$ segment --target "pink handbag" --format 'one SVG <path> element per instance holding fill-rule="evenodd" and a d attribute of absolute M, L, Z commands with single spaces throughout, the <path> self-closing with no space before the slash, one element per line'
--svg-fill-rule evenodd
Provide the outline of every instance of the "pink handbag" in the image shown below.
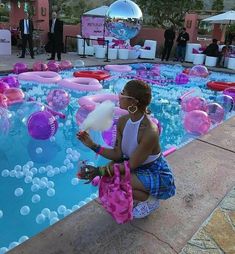
<path fill-rule="evenodd" d="M 127 222 L 133 219 L 132 211 L 133 207 L 133 203 L 132 188 L 130 181 L 131 179 L 130 174 L 130 170 L 128 161 L 124 161 L 125 169 L 125 175 L 122 176 L 120 175 L 119 164 L 114 164 L 114 176 L 112 177 L 102 176 L 99 187 L 99 197 L 103 206 L 107 212 L 111 214 L 118 224 L 122 224 Z"/>

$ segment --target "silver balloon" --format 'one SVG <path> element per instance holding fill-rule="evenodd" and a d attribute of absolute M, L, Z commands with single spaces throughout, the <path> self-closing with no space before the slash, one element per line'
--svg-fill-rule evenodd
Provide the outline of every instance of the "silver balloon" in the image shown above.
<path fill-rule="evenodd" d="M 118 39 L 123 40 L 127 40 L 132 38 L 136 36 L 139 32 L 141 28 L 143 21 L 143 17 L 142 12 L 137 4 L 129 0 L 119 0 L 110 5 L 110 6 L 105 16 L 105 24 L 107 29 L 111 34 L 113 36 Z"/>

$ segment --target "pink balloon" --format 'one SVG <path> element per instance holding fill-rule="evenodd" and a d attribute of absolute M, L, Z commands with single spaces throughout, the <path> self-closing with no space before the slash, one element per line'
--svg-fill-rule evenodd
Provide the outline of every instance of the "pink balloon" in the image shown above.
<path fill-rule="evenodd" d="M 217 103 L 209 103 L 207 106 L 207 113 L 213 124 L 222 122 L 224 118 L 225 113 L 223 107 Z"/>
<path fill-rule="evenodd" d="M 205 99 L 201 97 L 197 97 L 197 96 L 195 97 L 186 97 L 182 99 L 181 104 L 182 110 L 186 112 L 189 112 L 193 110 L 199 110 L 206 111 L 207 107 L 207 104 Z"/>
<path fill-rule="evenodd" d="M 8 104 L 8 102 L 7 104 L 8 99 L 5 95 L 0 93 L 0 107 L 7 108 Z"/>
<path fill-rule="evenodd" d="M 206 134 L 208 131 L 210 127 L 211 121 L 207 113 L 203 111 L 199 110 L 194 110 L 187 113 L 186 114 L 184 120 L 184 126 L 187 132 L 198 135 Z"/>
<path fill-rule="evenodd" d="M 193 66 L 189 72 L 190 77 L 191 76 L 206 77 L 209 75 L 209 72 L 206 66 L 200 65 L 195 65 L 197 66 Z"/>
<path fill-rule="evenodd" d="M 43 61 L 36 61 L 33 65 L 33 71 L 46 71 L 48 68 L 47 64 L 42 62 Z"/>
<path fill-rule="evenodd" d="M 62 70 L 71 69 L 73 66 L 71 62 L 72 61 L 66 60 L 62 60 L 60 64 L 60 69 Z"/>
<path fill-rule="evenodd" d="M 5 82 L 1 80 L 0 81 L 0 93 L 2 93 L 9 88 L 9 85 Z"/>
<path fill-rule="evenodd" d="M 49 61 L 47 65 L 48 65 L 48 70 L 51 71 L 58 72 L 60 69 L 60 67 L 58 63 L 54 61 Z"/>
<path fill-rule="evenodd" d="M 14 63 L 13 72 L 13 73 L 18 74 L 25 72 L 29 71 L 28 70 L 28 68 L 27 64 L 20 62 L 15 64 Z"/>
<path fill-rule="evenodd" d="M 10 88 L 4 91 L 4 95 L 6 96 L 8 100 L 7 101 L 8 105 L 9 105 L 21 102 L 23 101 L 25 96 L 22 90 L 18 88 Z"/>

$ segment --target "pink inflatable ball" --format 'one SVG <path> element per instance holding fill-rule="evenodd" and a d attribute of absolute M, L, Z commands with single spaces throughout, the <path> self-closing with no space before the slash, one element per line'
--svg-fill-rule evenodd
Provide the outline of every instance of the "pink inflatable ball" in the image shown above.
<path fill-rule="evenodd" d="M 60 69 L 63 70 L 71 69 L 73 66 L 71 62 L 72 61 L 66 60 L 62 60 L 60 63 Z"/>
<path fill-rule="evenodd" d="M 188 75 L 184 74 L 185 73 L 181 73 L 177 75 L 175 79 L 175 83 L 178 84 L 187 84 L 189 81 Z"/>
<path fill-rule="evenodd" d="M 228 113 L 232 111 L 234 107 L 235 102 L 231 96 L 224 94 L 223 95 L 217 96 L 215 100 L 216 103 L 220 104 L 223 108 L 226 114 L 227 113 Z"/>
<path fill-rule="evenodd" d="M 207 103 L 205 99 L 201 97 L 189 97 L 187 96 L 181 100 L 181 106 L 183 111 L 188 112 L 192 111 L 193 110 L 199 110 L 206 111 L 207 107 Z"/>
<path fill-rule="evenodd" d="M 25 96 L 22 90 L 18 88 L 10 88 L 4 91 L 4 95 L 6 96 L 8 100 L 7 101 L 8 105 L 13 105 L 11 104 L 19 103 L 23 101 Z"/>
<path fill-rule="evenodd" d="M 207 113 L 203 111 L 199 110 L 194 110 L 189 112 L 185 115 L 184 122 L 184 128 L 185 128 L 187 132 L 197 135 L 199 135 L 206 134 L 208 131 L 210 127 L 211 122 L 209 117 Z"/>
<path fill-rule="evenodd" d="M 48 68 L 47 64 L 42 62 L 43 61 L 36 61 L 33 65 L 33 71 L 47 71 L 48 69 Z"/>
<path fill-rule="evenodd" d="M 48 65 L 48 70 L 51 71 L 57 72 L 60 71 L 60 67 L 59 63 L 58 63 L 54 61 L 52 62 L 51 60 L 49 63 L 48 61 L 47 67 Z"/>
<path fill-rule="evenodd" d="M 10 87 L 7 83 L 1 80 L 0 81 L 0 93 L 2 93 Z"/>
<path fill-rule="evenodd" d="M 8 102 L 7 104 L 8 99 L 5 95 L 0 93 L 0 107 L 5 108 L 7 108 L 8 104 Z"/>
<path fill-rule="evenodd" d="M 207 67 L 206 67 L 202 65 L 195 65 L 197 66 L 193 66 L 189 72 L 190 77 L 191 76 L 204 77 L 204 78 L 208 76 L 209 75 L 209 71 L 208 71 Z"/>
<path fill-rule="evenodd" d="M 222 106 L 217 103 L 209 103 L 207 106 L 207 113 L 210 119 L 213 124 L 220 123 L 223 121 L 224 117 L 224 110 Z"/>
<path fill-rule="evenodd" d="M 59 89 L 53 89 L 55 90 L 51 90 L 47 96 L 47 102 L 50 107 L 55 110 L 61 110 L 65 109 L 68 105 L 70 101 L 70 98 L 68 94 L 65 90 Z"/>
<path fill-rule="evenodd" d="M 227 95 L 232 97 L 235 104 L 235 87 L 230 87 L 226 89 L 223 91 L 223 94 Z"/>
<path fill-rule="evenodd" d="M 20 84 L 19 83 L 18 79 L 16 77 L 12 76 L 6 76 L 8 77 L 4 77 L 1 81 L 6 82 L 9 86 L 10 87 L 14 87 L 18 88 Z"/>
<path fill-rule="evenodd" d="M 4 108 L 3 109 L 0 105 L 0 135 L 7 135 L 9 131 L 10 127 L 10 115 L 8 111 Z"/>
<path fill-rule="evenodd" d="M 14 64 L 13 71 L 13 73 L 18 74 L 25 72 L 29 71 L 28 70 L 28 68 L 27 64 L 23 63 L 19 62 L 21 63 L 18 63 Z"/>
<path fill-rule="evenodd" d="M 44 140 L 48 139 L 55 134 L 58 128 L 58 124 L 55 117 L 49 112 L 47 111 L 40 111 L 32 114 L 29 118 L 27 122 L 27 126 L 29 135 L 35 139 Z"/>

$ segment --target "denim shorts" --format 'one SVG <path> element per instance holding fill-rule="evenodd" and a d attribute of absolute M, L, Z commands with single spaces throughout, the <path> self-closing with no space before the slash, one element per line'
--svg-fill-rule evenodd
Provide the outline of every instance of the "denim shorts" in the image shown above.
<path fill-rule="evenodd" d="M 160 155 L 156 160 L 152 162 L 145 165 L 143 165 L 135 169 L 134 172 L 147 191 L 153 196 L 159 199 L 167 199 L 175 195 L 176 189 L 174 181 L 174 177 L 170 167 L 167 162 L 163 155 Z"/>

